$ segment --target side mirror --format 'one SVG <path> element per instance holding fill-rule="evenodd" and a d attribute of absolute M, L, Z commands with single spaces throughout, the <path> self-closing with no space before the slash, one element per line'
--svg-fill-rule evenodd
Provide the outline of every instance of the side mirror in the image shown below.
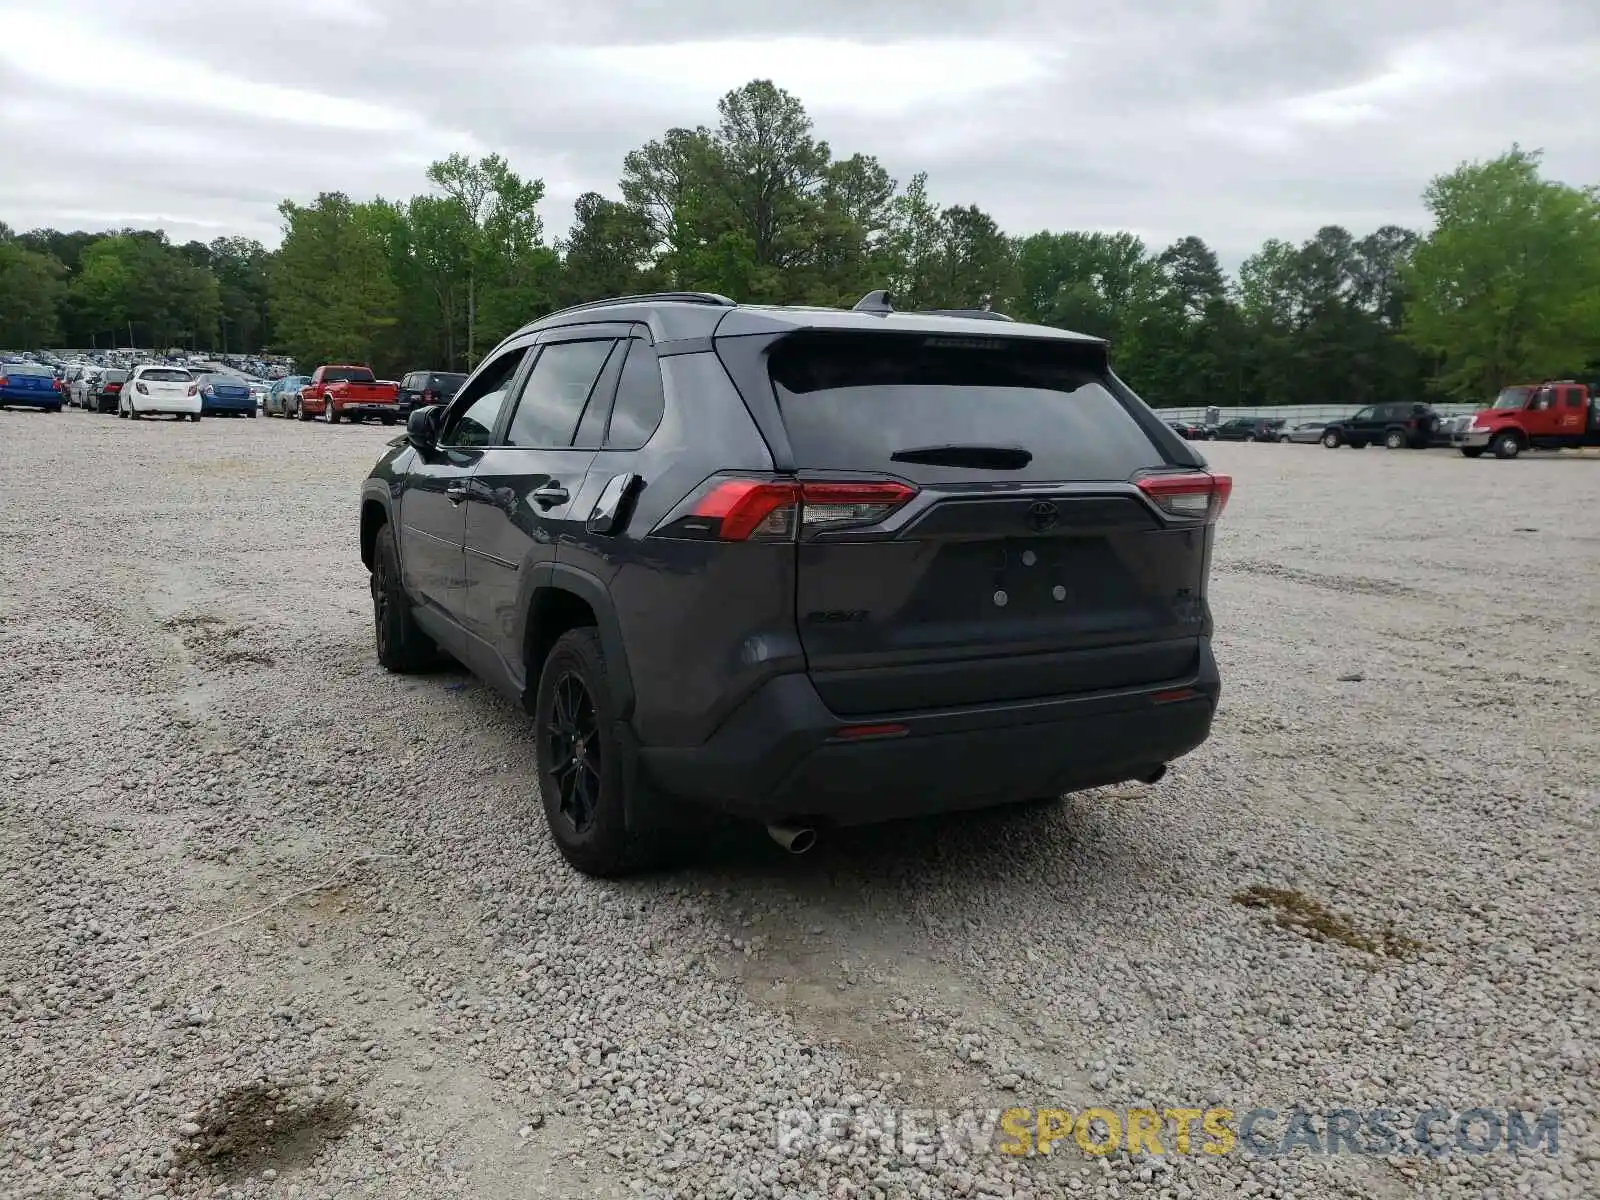
<path fill-rule="evenodd" d="M 423 453 L 436 449 L 444 406 L 432 405 L 414 409 L 408 417 L 406 437 L 412 446 Z"/>

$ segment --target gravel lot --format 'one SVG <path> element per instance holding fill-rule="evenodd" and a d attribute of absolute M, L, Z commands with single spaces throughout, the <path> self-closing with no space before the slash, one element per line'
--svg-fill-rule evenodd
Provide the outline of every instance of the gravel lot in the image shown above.
<path fill-rule="evenodd" d="M 527 719 L 459 673 L 401 681 L 374 666 L 365 575 L 355 550 L 355 488 L 393 430 L 256 421 L 132 422 L 74 413 L 0 413 L 6 468 L 0 475 L 0 906 L 0 1193 L 7 1196 L 914 1197 L 1576 1197 L 1600 1194 L 1596 781 L 1600 779 L 1600 462 L 1573 457 L 1470 463 L 1453 454 L 1233 444 L 1206 448 L 1237 485 L 1219 537 L 1212 592 L 1226 697 L 1214 738 L 1155 786 L 1102 790 L 1046 807 L 856 832 L 789 859 L 755 830 L 719 833 L 682 869 L 609 886 L 575 877 L 548 846 L 538 811 Z M 1151 1107 L 1560 1108 L 1559 1155 L 1088 1157 L 1069 1143 L 1047 1157 L 879 1152 L 865 1142 L 779 1153 L 779 1112 L 797 1108 L 1126 1107 Z M 1289 910 L 1236 902 L 1253 886 Z M 1285 927 L 1298 910 L 1325 937 Z"/>

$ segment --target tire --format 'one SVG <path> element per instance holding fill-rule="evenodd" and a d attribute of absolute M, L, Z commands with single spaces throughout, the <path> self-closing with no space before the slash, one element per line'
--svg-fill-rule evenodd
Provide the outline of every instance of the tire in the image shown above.
<path fill-rule="evenodd" d="M 1291 444 L 1292 438 L 1286 435 L 1282 435 L 1277 440 L 1282 444 Z"/>
<path fill-rule="evenodd" d="M 296 410 L 296 416 L 299 421 L 304 422 L 309 422 L 312 418 L 306 411 L 303 406 L 297 405 Z"/>
<path fill-rule="evenodd" d="M 323 403 L 323 418 L 325 422 L 331 425 L 340 423 L 340 417 L 331 399 L 325 397 Z"/>
<path fill-rule="evenodd" d="M 198 423 L 201 419 L 202 414 L 196 413 L 187 415 L 189 420 L 194 423 Z"/>
<path fill-rule="evenodd" d="M 382 424 L 386 427 L 392 427 L 396 422 L 396 418 L 389 416 L 385 416 L 381 418 Z"/>
<path fill-rule="evenodd" d="M 1460 453 L 1470 459 L 1476 459 L 1482 456 L 1484 452 L 1484 447 L 1460 447 Z"/>
<path fill-rule="evenodd" d="M 1335 430 L 1329 430 L 1322 435 L 1321 439 L 1322 445 L 1329 449 L 1337 449 L 1342 443 L 1343 439 L 1339 431 Z"/>
<path fill-rule="evenodd" d="M 249 411 L 248 415 L 250 419 L 254 419 L 258 417 L 258 412 L 253 409 Z"/>
<path fill-rule="evenodd" d="M 141 419 L 141 415 L 134 406 L 130 403 L 128 416 L 132 420 L 137 420 Z"/>
<path fill-rule="evenodd" d="M 119 403 L 117 409 L 117 416 L 122 419 L 127 419 L 128 414 L 120 402 Z"/>
<path fill-rule="evenodd" d="M 1406 448 L 1407 442 L 1404 433 L 1398 430 L 1390 430 L 1385 434 L 1384 444 L 1387 449 L 1394 450 Z"/>
<path fill-rule="evenodd" d="M 1496 458 L 1507 460 L 1516 458 L 1523 448 L 1521 436 L 1508 430 L 1495 435 L 1489 444 L 1488 448 Z"/>
<path fill-rule="evenodd" d="M 547 656 L 537 687 L 534 711 L 538 781 L 551 837 L 563 858 L 580 873 L 601 878 L 614 877 L 639 869 L 652 857 L 641 840 L 627 828 L 628 787 L 641 788 L 644 782 L 629 771 L 615 728 L 615 703 L 598 634 L 593 627 L 581 627 L 562 634 Z"/>
<path fill-rule="evenodd" d="M 437 662 L 437 648 L 416 623 L 409 598 L 405 592 L 392 525 L 386 523 L 378 532 L 369 586 L 374 606 L 375 646 L 378 663 L 393 674 L 417 673 Z"/>

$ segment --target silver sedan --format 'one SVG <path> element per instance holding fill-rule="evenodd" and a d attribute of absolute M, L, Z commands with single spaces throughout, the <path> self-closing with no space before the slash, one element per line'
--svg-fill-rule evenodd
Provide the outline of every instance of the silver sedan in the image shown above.
<path fill-rule="evenodd" d="M 1282 443 L 1291 443 L 1314 444 L 1319 441 L 1326 426 L 1326 422 L 1303 422 L 1291 428 L 1280 431 L 1278 441 Z"/>

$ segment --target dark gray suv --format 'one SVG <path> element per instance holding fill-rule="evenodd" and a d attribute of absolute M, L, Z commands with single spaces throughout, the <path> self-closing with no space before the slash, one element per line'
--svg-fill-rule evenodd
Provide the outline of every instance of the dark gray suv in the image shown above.
<path fill-rule="evenodd" d="M 608 876 L 639 866 L 661 842 L 662 814 L 683 799 L 763 822 L 784 846 L 803 851 L 823 828 L 1037 798 L 1133 779 L 1151 781 L 1208 736 L 1219 692 L 1206 591 L 1214 526 L 1232 487 L 1112 373 L 1103 341 L 985 313 L 897 313 L 880 291 L 849 310 L 750 306 L 701 292 L 624 297 L 563 310 L 528 325 L 489 353 L 447 406 L 421 407 L 362 487 L 360 555 L 371 572 L 378 661 L 393 672 L 425 668 L 441 649 L 534 714 L 540 789 L 554 841 L 578 870 Z"/>

